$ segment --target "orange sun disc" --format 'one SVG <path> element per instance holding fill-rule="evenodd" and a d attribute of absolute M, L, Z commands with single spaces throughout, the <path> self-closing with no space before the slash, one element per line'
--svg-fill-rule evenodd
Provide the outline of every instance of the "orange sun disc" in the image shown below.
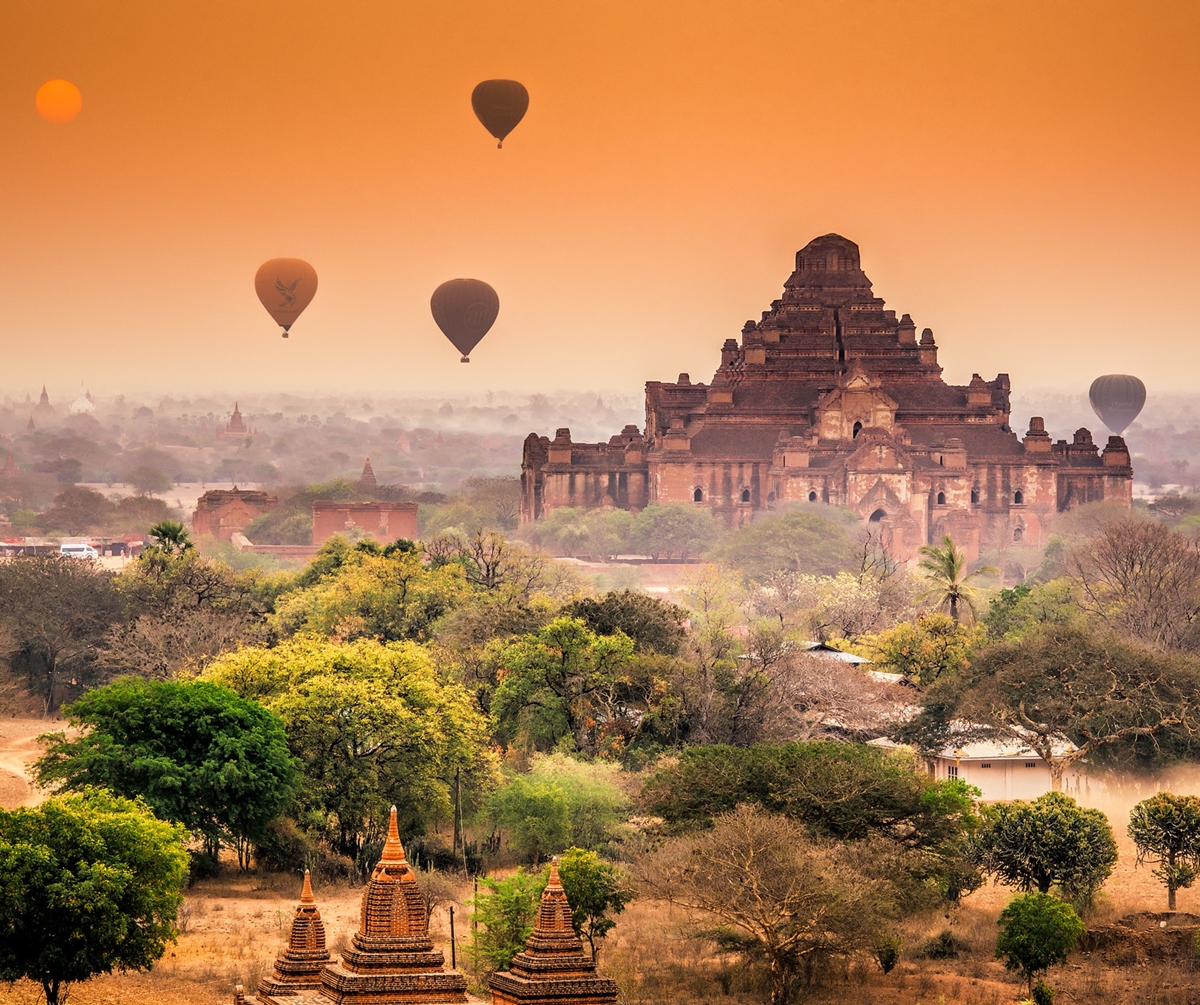
<path fill-rule="evenodd" d="M 62 79 L 55 79 L 46 82 L 38 89 L 35 99 L 36 109 L 41 117 L 50 123 L 63 124 L 72 121 L 82 109 L 82 95 L 78 88 L 70 82 Z"/>

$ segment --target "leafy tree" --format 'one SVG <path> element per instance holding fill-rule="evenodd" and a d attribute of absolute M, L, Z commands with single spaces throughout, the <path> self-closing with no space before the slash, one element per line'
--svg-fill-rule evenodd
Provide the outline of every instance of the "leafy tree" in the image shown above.
<path fill-rule="evenodd" d="M 505 744 L 517 743 L 527 749 L 544 750 L 555 748 L 562 739 L 569 738 L 581 752 L 596 753 L 610 715 L 624 715 L 622 707 L 605 709 L 603 699 L 611 695 L 634 650 L 632 641 L 622 633 L 599 637 L 578 619 L 558 616 L 536 634 L 508 643 L 493 643 L 491 658 L 503 670 L 491 699 L 491 710 L 498 738 Z"/>
<path fill-rule="evenodd" d="M 950 536 L 944 536 L 941 546 L 925 545 L 918 550 L 922 557 L 917 568 L 930 586 L 923 596 L 935 598 L 939 607 L 946 607 L 952 619 L 958 623 L 960 605 L 968 609 L 973 618 L 976 612 L 974 580 L 982 576 L 996 574 L 996 569 L 991 566 L 984 566 L 968 574 L 965 553 L 956 547 Z"/>
<path fill-rule="evenodd" d="M 991 805 L 984 809 L 984 824 L 977 837 L 976 856 L 983 870 L 1005 884 L 1024 891 L 1037 890 L 1045 895 L 1056 885 L 1072 903 L 1087 907 L 1110 874 L 1117 859 L 1117 847 L 1107 818 L 1102 810 L 1079 807 L 1074 799 L 1060 792 L 1049 792 L 1030 802 L 1019 800 Z"/>
<path fill-rule="evenodd" d="M 997 923 L 1002 928 L 997 940 L 996 957 L 1005 959 L 1006 968 L 1019 972 L 1026 978 L 1031 995 L 1035 976 L 1046 971 L 1050 965 L 1064 963 L 1084 931 L 1084 925 L 1072 906 L 1043 892 L 1018 895 L 1002 910 Z"/>
<path fill-rule="evenodd" d="M 1131 812 L 1128 832 L 1137 849 L 1137 864 L 1141 865 L 1147 859 L 1159 863 L 1152 873 L 1168 888 L 1168 910 L 1176 910 L 1176 890 L 1191 887 L 1200 873 L 1200 797 L 1176 795 L 1168 792 L 1163 792 L 1138 803 Z"/>
<path fill-rule="evenodd" d="M 168 491 L 172 487 L 173 483 L 169 476 L 156 466 L 143 464 L 134 467 L 126 473 L 124 481 L 133 486 L 139 495 L 146 496 Z"/>
<path fill-rule="evenodd" d="M 800 507 L 779 515 L 759 519 L 726 536 L 709 551 L 709 559 L 737 570 L 750 580 L 764 583 L 773 575 L 783 572 L 807 574 L 834 575 L 853 566 L 856 550 L 842 519 L 827 507 L 817 508 Z"/>
<path fill-rule="evenodd" d="M 677 654 L 686 635 L 682 625 L 687 618 L 686 610 L 673 603 L 651 595 L 626 589 L 608 592 L 597 598 L 580 598 L 562 608 L 562 615 L 581 619 L 589 629 L 599 635 L 606 636 L 622 632 L 632 640 L 635 651 L 648 651 L 672 655 Z"/>
<path fill-rule="evenodd" d="M 586 762 L 562 753 L 535 755 L 528 776 L 531 781 L 553 784 L 563 792 L 567 803 L 569 823 L 568 843 L 589 849 L 596 848 L 611 837 L 614 830 L 627 814 L 630 801 L 622 789 L 622 772 L 618 765 L 601 761 Z"/>
<path fill-rule="evenodd" d="M 639 884 L 648 892 L 720 926 L 714 934 L 724 948 L 766 960 L 770 970 L 772 1005 L 787 1005 L 798 977 L 821 958 L 846 957 L 874 946 L 895 906 L 894 891 L 886 881 L 876 878 L 857 847 L 840 842 L 813 838 L 800 823 L 756 806 L 743 806 L 716 819 L 711 830 L 673 839 L 637 868 Z"/>
<path fill-rule="evenodd" d="M 431 636 L 435 621 L 464 602 L 471 593 L 460 564 L 446 564 L 436 568 L 425 567 L 418 552 L 394 550 L 388 554 L 372 542 L 362 542 L 353 548 L 337 537 L 328 544 L 295 583 L 299 588 L 283 594 L 277 601 L 273 625 L 280 634 L 313 633 L 342 640 L 371 638 L 386 642 L 408 639 L 426 640 Z"/>
<path fill-rule="evenodd" d="M 44 715 L 55 709 L 66 680 L 75 686 L 96 674 L 95 649 L 109 627 L 118 620 L 122 604 L 112 588 L 112 576 L 88 562 L 55 554 L 26 557 L 0 563 L 0 624 L 7 628 L 18 649 L 12 664 L 27 673 L 35 693 L 41 697 Z"/>
<path fill-rule="evenodd" d="M 48 1005 L 66 1001 L 69 985 L 118 969 L 148 970 L 176 935 L 175 922 L 188 863 L 184 828 L 156 819 L 145 804 L 94 790 L 50 798 L 36 807 L 0 812 L 0 978 L 11 982 L 26 977 L 40 983 Z"/>
<path fill-rule="evenodd" d="M 487 803 L 488 815 L 501 827 L 508 831 L 508 841 L 510 848 L 530 857 L 536 869 L 543 854 L 555 852 L 565 847 L 569 840 L 570 824 L 567 794 L 560 785 L 544 779 L 533 780 L 519 774 L 493 793 Z"/>
<path fill-rule="evenodd" d="M 999 642 L 984 648 L 965 670 L 935 682 L 924 694 L 921 711 L 897 731 L 899 736 L 927 751 L 941 751 L 952 739 L 956 744 L 972 738 L 1004 738 L 1032 748 L 1049 766 L 1054 790 L 1061 790 L 1063 774 L 1076 761 L 1121 753 L 1138 753 L 1138 743 L 1158 743 L 1166 735 L 1191 736 L 1200 724 L 1200 671 L 1192 660 L 1180 654 L 1164 654 L 1111 634 L 1092 632 L 1074 625 L 1050 623 L 1033 630 L 1015 642 Z"/>
<path fill-rule="evenodd" d="M 559 871 L 562 885 L 572 910 L 572 921 L 576 934 L 588 943 L 592 959 L 597 961 L 599 952 L 597 941 L 603 939 L 616 924 L 611 915 L 621 914 L 625 907 L 634 897 L 634 892 L 624 882 L 624 877 L 613 865 L 600 859 L 596 852 L 573 847 L 567 849 L 559 859 Z"/>
<path fill-rule="evenodd" d="M 465 798 L 477 805 L 493 787 L 494 760 L 487 748 L 487 725 L 462 685 L 441 682 L 426 650 L 410 642 L 381 643 L 367 639 L 341 644 L 301 635 L 272 648 L 247 647 L 213 661 L 203 675 L 269 707 L 283 720 L 291 751 L 301 762 L 304 779 L 297 801 L 302 811 L 326 818 L 330 840 L 343 855 L 358 856 L 365 844 L 383 834 L 392 803 L 401 808 L 400 827 L 408 834 L 421 833 L 430 821 L 450 818 L 452 785 L 457 768 L 464 780 Z"/>
<path fill-rule="evenodd" d="M 79 486 L 74 486 L 65 490 L 55 497 L 53 506 L 38 517 L 38 524 L 44 532 L 57 532 L 75 535 L 100 530 L 114 510 L 114 505 L 99 492 Z"/>
<path fill-rule="evenodd" d="M 87 731 L 73 738 L 54 733 L 44 756 L 34 766 L 41 785 L 61 784 L 73 791 L 98 785 L 126 797 L 141 796 L 161 818 L 181 823 L 203 837 L 208 854 L 216 856 L 222 839 L 233 839 L 242 867 L 248 866 L 250 842 L 261 835 L 267 824 L 291 804 L 298 777 L 279 718 L 257 703 L 240 697 L 229 689 L 204 681 L 153 681 L 127 677 L 88 692 L 65 711 L 72 725 Z"/>
<path fill-rule="evenodd" d="M 483 878 L 480 883 L 488 892 L 478 894 L 470 903 L 473 909 L 472 953 L 475 969 L 490 972 L 509 968 L 514 956 L 522 950 L 533 930 L 541 897 L 548 880 L 548 872 L 527 873 L 519 866 L 516 873 L 505 879 Z"/>
<path fill-rule="evenodd" d="M 631 542 L 636 550 L 657 559 L 677 556 L 682 559 L 704 553 L 717 539 L 721 531 L 710 509 L 683 504 L 661 505 L 653 502 L 634 517 L 631 533 Z"/>
<path fill-rule="evenodd" d="M 869 657 L 879 666 L 902 674 L 907 678 L 927 685 L 942 677 L 964 670 L 977 649 L 981 648 L 987 634 L 983 626 L 968 628 L 947 615 L 935 613 L 923 616 L 912 622 L 905 622 L 875 635 L 864 636 L 849 648 L 854 652 Z"/>
<path fill-rule="evenodd" d="M 1062 578 L 1034 585 L 1020 584 L 1012 588 L 1000 590 L 992 599 L 983 621 L 990 640 L 1018 641 L 1031 630 L 1047 623 L 1054 623 L 1082 627 L 1083 616 L 1075 593 L 1076 587 L 1069 579 Z"/>

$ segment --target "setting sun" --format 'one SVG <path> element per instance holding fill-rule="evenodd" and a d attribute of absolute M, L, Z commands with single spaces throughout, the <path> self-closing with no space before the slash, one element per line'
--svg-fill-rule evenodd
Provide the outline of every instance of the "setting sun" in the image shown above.
<path fill-rule="evenodd" d="M 76 118 L 82 107 L 82 95 L 78 88 L 71 82 L 59 78 L 45 82 L 38 90 L 35 99 L 35 105 L 40 116 L 47 121 L 56 124 L 64 124 Z"/>

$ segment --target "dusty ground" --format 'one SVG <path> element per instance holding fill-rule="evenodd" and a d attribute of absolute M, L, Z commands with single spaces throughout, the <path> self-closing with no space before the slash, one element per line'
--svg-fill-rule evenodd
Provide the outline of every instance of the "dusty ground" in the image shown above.
<path fill-rule="evenodd" d="M 29 764 L 40 756 L 41 750 L 36 738 L 40 734 L 64 728 L 66 724 L 60 720 L 52 720 L 9 717 L 0 719 L 0 808 L 9 809 L 38 802 L 37 792 L 30 783 L 27 769 Z"/>

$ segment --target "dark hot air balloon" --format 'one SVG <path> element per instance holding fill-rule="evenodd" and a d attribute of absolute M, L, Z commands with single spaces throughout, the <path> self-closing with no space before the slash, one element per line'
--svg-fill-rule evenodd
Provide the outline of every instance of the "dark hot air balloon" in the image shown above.
<path fill-rule="evenodd" d="M 311 265 L 300 259 L 280 258 L 267 261 L 258 270 L 255 277 L 255 290 L 264 307 L 273 319 L 284 329 L 282 337 L 287 338 L 290 327 L 312 300 L 317 288 L 317 274 Z"/>
<path fill-rule="evenodd" d="M 474 88 L 471 98 L 472 107 L 478 119 L 498 141 L 498 148 L 502 148 L 502 141 L 524 117 L 529 103 L 529 96 L 525 87 L 517 81 L 500 79 L 482 81 Z"/>
<path fill-rule="evenodd" d="M 1120 435 L 1140 412 L 1145 402 L 1146 390 L 1142 381 L 1134 376 L 1122 374 L 1111 374 L 1098 377 L 1092 384 L 1089 391 L 1089 399 L 1094 412 L 1114 434 Z"/>
<path fill-rule="evenodd" d="M 461 362 L 468 363 L 470 353 L 491 328 L 499 312 L 499 299 L 494 289 L 486 283 L 475 279 L 454 279 L 441 284 L 431 296 L 431 310 L 435 321 L 447 338 L 462 354 Z"/>

